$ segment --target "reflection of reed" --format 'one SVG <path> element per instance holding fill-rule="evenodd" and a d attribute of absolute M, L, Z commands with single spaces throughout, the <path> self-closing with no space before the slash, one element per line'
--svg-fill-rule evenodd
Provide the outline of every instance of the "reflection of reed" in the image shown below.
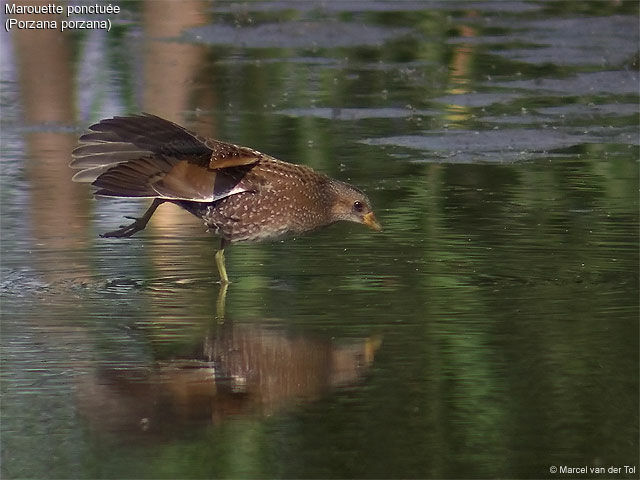
<path fill-rule="evenodd" d="M 353 383 L 360 379 L 372 362 L 381 339 L 374 336 L 363 341 L 341 345 L 326 339 L 300 334 L 288 334 L 280 330 L 254 325 L 235 325 L 227 323 L 219 327 L 215 333 L 206 337 L 199 348 L 187 357 L 159 362 L 148 368 L 131 368 L 111 364 L 81 378 L 78 385 L 78 397 L 79 409 L 92 426 L 101 431 L 133 433 L 175 431 L 192 424 L 218 422 L 231 415 L 269 415 L 295 403 L 315 398 L 330 388 Z"/>
<path fill-rule="evenodd" d="M 76 140 L 74 133 L 63 133 L 52 129 L 75 124 L 71 43 L 67 34 L 53 28 L 36 30 L 12 30 L 11 35 L 18 70 L 21 101 L 25 123 L 34 129 L 25 135 L 26 174 L 30 183 L 30 199 L 29 210 L 25 217 L 31 220 L 33 242 L 62 252 L 73 250 L 86 242 L 84 206 L 85 190 L 70 183 L 67 165 Z M 58 278 L 62 275 L 59 263 L 65 261 L 60 258 L 54 264 L 42 258 L 36 258 L 42 271 L 51 279 Z M 78 269 L 82 269 L 85 261 L 76 257 L 67 260 L 76 264 Z M 43 15 L 38 19 L 60 21 L 60 17 L 55 15 Z M 27 2 L 32 5 L 41 5 L 49 3 L 43 0 Z M 21 19 L 33 19 L 29 16 L 15 15 Z"/>
<path fill-rule="evenodd" d="M 455 95 L 461 95 L 469 92 L 469 85 L 472 81 L 474 53 L 475 47 L 470 44 L 461 43 L 453 49 L 450 64 L 450 86 L 447 90 L 448 93 Z M 447 111 L 445 117 L 449 122 L 456 124 L 463 123 L 471 117 L 472 113 L 469 107 L 453 103 L 447 106 Z M 475 29 L 464 25 L 460 25 L 460 33 L 462 37 L 474 37 L 477 35 Z M 468 14 L 468 17 L 474 17 L 473 11 Z"/>
<path fill-rule="evenodd" d="M 143 5 L 143 24 L 145 32 L 145 47 L 143 51 L 144 81 L 142 86 L 143 98 L 143 110 L 179 123 L 184 123 L 183 113 L 191 108 L 190 99 L 193 93 L 194 79 L 203 61 L 204 48 L 191 43 L 176 41 L 187 29 L 201 25 L 208 19 L 205 13 L 206 3 L 199 0 L 191 0 L 176 2 L 172 0 L 146 0 Z M 162 226 L 178 223 L 190 223 L 194 221 L 177 208 L 166 207 L 159 210 L 153 218 L 151 225 Z M 207 130 L 214 130 L 210 124 Z M 215 133 L 206 131 L 207 135 Z"/>
<path fill-rule="evenodd" d="M 171 0 L 148 0 L 143 3 L 143 24 L 145 32 L 144 66 L 143 105 L 145 110 L 176 122 L 183 122 L 183 112 L 189 108 L 189 102 L 194 84 L 193 80 L 202 62 L 203 48 L 191 43 L 176 41 L 186 29 L 204 24 L 207 19 L 205 12 L 207 4 L 199 0 L 185 0 L 178 2 Z"/>

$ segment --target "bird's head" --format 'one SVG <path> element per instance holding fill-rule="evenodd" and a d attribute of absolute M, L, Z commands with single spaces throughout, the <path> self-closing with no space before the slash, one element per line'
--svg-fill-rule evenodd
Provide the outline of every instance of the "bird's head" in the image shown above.
<path fill-rule="evenodd" d="M 332 199 L 331 212 L 333 221 L 344 220 L 363 224 L 376 231 L 381 231 L 382 227 L 378 222 L 372 209 L 370 200 L 362 191 L 353 186 L 343 182 L 333 180 L 331 186 L 334 194 Z"/>

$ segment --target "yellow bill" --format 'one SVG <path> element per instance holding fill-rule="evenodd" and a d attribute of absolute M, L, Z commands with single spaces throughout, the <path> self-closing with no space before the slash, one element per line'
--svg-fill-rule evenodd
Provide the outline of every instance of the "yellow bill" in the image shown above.
<path fill-rule="evenodd" d="M 378 222 L 373 212 L 369 212 L 363 216 L 363 223 L 370 228 L 376 231 L 381 231 L 382 227 Z"/>

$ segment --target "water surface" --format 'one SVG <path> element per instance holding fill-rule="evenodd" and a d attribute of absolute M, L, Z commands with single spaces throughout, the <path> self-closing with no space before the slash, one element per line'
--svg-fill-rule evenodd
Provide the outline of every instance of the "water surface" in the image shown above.
<path fill-rule="evenodd" d="M 638 5 L 634 2 L 349 2 L 161 3 L 125 3 L 110 32 L 3 31 L 2 99 L 2 476 L 8 478 L 548 478 L 551 466 L 638 466 L 638 30 Z M 370 195 L 385 232 L 375 234 L 355 224 L 338 224 L 310 235 L 269 244 L 232 246 L 226 253 L 231 285 L 223 296 L 212 257 L 217 245 L 195 218 L 170 204 L 161 207 L 146 230 L 127 240 L 98 237 L 145 210 L 147 202 L 92 198 L 86 185 L 71 184 L 70 153 L 86 125 L 105 117 L 142 111 L 158 114 L 204 134 L 243 144 L 356 184 Z"/>

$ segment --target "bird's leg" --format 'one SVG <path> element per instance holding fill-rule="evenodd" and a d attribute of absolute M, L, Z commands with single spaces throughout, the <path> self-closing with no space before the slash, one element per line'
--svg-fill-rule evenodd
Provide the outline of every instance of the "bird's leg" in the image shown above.
<path fill-rule="evenodd" d="M 228 243 L 223 237 L 220 242 L 220 246 L 219 250 L 215 253 L 215 259 L 216 265 L 218 269 L 220 277 L 220 283 L 223 285 L 230 283 L 227 274 L 225 264 L 224 249 Z"/>
<path fill-rule="evenodd" d="M 217 321 L 222 324 L 225 320 L 225 310 L 227 290 L 229 283 L 221 283 L 216 304 Z"/>
<path fill-rule="evenodd" d="M 153 215 L 158 206 L 165 202 L 163 199 L 155 198 L 150 206 L 141 218 L 126 216 L 124 217 L 135 220 L 132 224 L 125 226 L 121 225 L 119 229 L 102 234 L 101 237 L 109 238 L 114 237 L 118 238 L 131 236 L 135 233 L 145 228 L 152 215 Z"/>

